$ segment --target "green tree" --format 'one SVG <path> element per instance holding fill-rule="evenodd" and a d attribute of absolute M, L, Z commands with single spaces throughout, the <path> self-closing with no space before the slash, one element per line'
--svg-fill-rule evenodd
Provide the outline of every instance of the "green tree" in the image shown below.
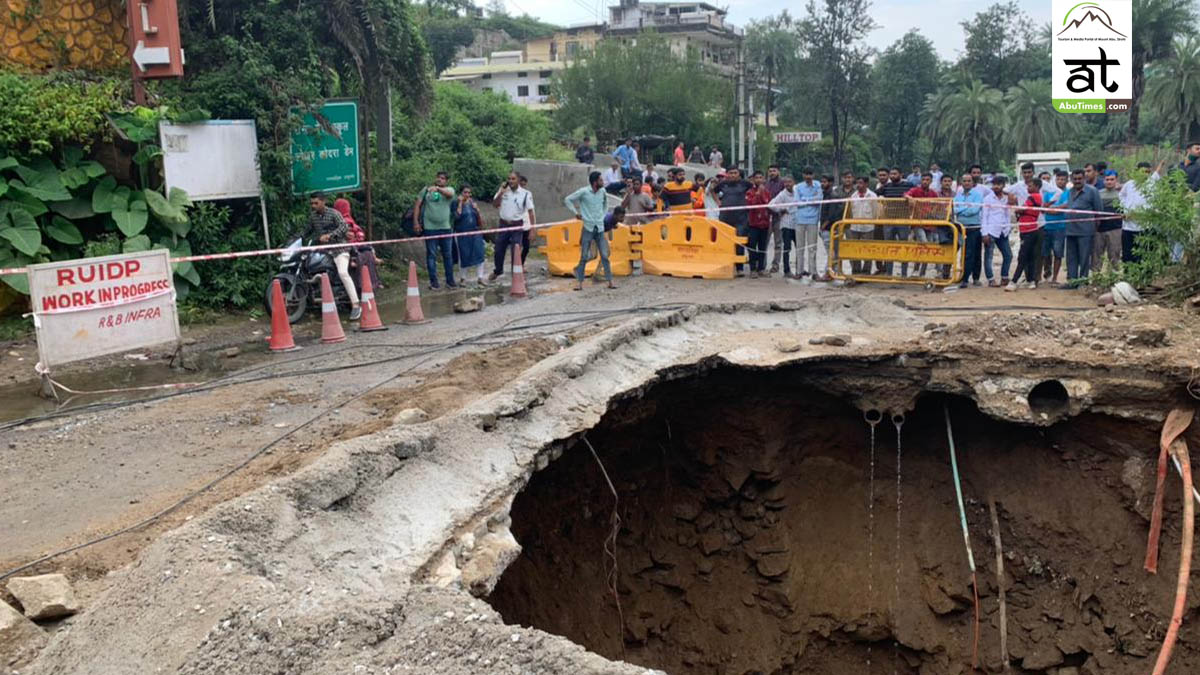
<path fill-rule="evenodd" d="M 999 90 L 988 86 L 978 79 L 973 79 L 962 88 L 946 97 L 946 126 L 949 134 L 960 138 L 960 160 L 970 160 L 976 163 L 983 163 L 983 151 L 994 152 L 1002 137 L 1003 120 L 1001 107 L 1003 96 Z"/>
<path fill-rule="evenodd" d="M 974 18 L 961 23 L 965 33 L 965 53 L 960 64 L 973 77 L 980 80 L 987 86 L 1004 90 L 1023 79 L 1050 76 L 1049 41 L 1045 32 L 1036 30 L 1032 21 L 1014 0 L 993 5 L 976 14 Z"/>
<path fill-rule="evenodd" d="M 801 33 L 812 54 L 811 64 L 819 75 L 815 89 L 806 94 L 825 102 L 832 139 L 834 169 L 840 169 L 852 120 L 859 120 L 869 98 L 868 84 L 870 71 L 868 61 L 873 51 L 863 43 L 864 37 L 878 26 L 870 16 L 871 0 L 826 0 L 818 6 L 817 0 L 809 0 L 807 7 L 808 17 L 801 25 Z"/>
<path fill-rule="evenodd" d="M 881 54 L 871 72 L 873 99 L 871 108 L 874 118 L 874 127 L 886 160 L 891 164 L 906 163 L 914 158 L 913 150 L 921 120 L 921 110 L 912 105 L 912 101 L 924 101 L 926 97 L 937 90 L 939 61 L 931 41 L 912 29 Z"/>
<path fill-rule="evenodd" d="M 1075 130 L 1078 116 L 1058 113 L 1052 106 L 1052 82 L 1047 79 L 1023 80 L 1005 93 L 1006 132 L 1008 141 L 1015 146 L 1016 152 L 1034 152 L 1047 151 L 1060 144 L 1063 138 Z"/>
<path fill-rule="evenodd" d="M 1174 37 L 1192 32 L 1196 26 L 1197 12 L 1195 0 L 1133 0 L 1132 57 L 1132 100 L 1128 122 L 1127 141 L 1134 142 L 1138 136 L 1141 112 L 1141 100 L 1146 90 L 1146 67 L 1153 62 L 1172 55 Z"/>
<path fill-rule="evenodd" d="M 1179 131 L 1178 139 L 1181 145 L 1200 135 L 1200 38 L 1192 36 L 1175 39 L 1170 57 L 1160 61 L 1151 67 L 1147 91 L 1147 101 L 1161 116 L 1165 124 Z"/>
<path fill-rule="evenodd" d="M 728 103 L 733 97 L 730 82 L 702 63 L 692 51 L 685 56 L 674 55 L 666 40 L 653 33 L 638 36 L 636 45 L 610 40 L 600 42 L 596 49 L 571 64 L 556 76 L 551 90 L 561 106 L 553 114 L 560 130 L 593 129 L 598 139 L 609 142 L 628 135 L 648 134 L 675 135 L 691 144 L 719 143 L 727 132 L 731 117 Z"/>
<path fill-rule="evenodd" d="M 455 56 L 459 48 L 470 45 L 474 41 L 475 31 L 469 19 L 454 16 L 430 17 L 422 22 L 423 33 L 433 62 L 435 76 L 454 64 Z"/>
<path fill-rule="evenodd" d="M 779 86 L 782 74 L 789 72 L 800 56 L 801 43 L 794 21 L 785 9 L 777 16 L 751 22 L 746 26 L 744 47 L 749 71 L 754 81 L 762 84 L 765 90 L 763 96 L 768 133 L 776 101 L 775 89 Z"/>

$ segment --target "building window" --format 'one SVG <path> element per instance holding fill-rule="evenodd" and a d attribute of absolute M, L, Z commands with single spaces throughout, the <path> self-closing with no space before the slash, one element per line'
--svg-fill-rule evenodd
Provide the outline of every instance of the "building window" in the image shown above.
<path fill-rule="evenodd" d="M 578 51 L 579 47 L 579 43 L 576 41 L 568 41 L 565 46 L 566 48 L 566 57 L 568 60 L 572 60 L 576 58 Z"/>
<path fill-rule="evenodd" d="M 550 86 L 543 84 L 537 86 L 537 92 L 539 96 L 546 96 L 550 95 Z"/>
<path fill-rule="evenodd" d="M 553 73 L 549 70 L 539 71 L 539 78 L 543 79 L 547 79 L 552 77 Z"/>
<path fill-rule="evenodd" d="M 487 80 L 488 80 L 492 79 L 492 75 L 490 73 L 486 73 L 482 75 L 482 79 Z"/>
<path fill-rule="evenodd" d="M 519 85 L 517 88 L 517 97 L 527 97 L 529 94 L 529 87 L 526 85 Z"/>
<path fill-rule="evenodd" d="M 520 78 L 524 78 L 528 76 L 528 73 L 524 71 L 521 71 L 517 73 L 517 77 Z"/>

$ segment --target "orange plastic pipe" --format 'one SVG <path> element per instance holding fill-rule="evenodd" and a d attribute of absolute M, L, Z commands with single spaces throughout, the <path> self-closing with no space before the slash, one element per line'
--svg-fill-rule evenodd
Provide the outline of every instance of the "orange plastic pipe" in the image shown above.
<path fill-rule="evenodd" d="M 1160 437 L 1160 452 L 1157 470 L 1155 495 L 1152 510 L 1150 527 L 1144 569 L 1152 574 L 1156 574 L 1163 512 L 1164 487 L 1168 466 L 1168 456 L 1173 443 L 1191 424 L 1194 414 L 1194 409 L 1177 408 L 1170 411 L 1164 424 Z"/>
<path fill-rule="evenodd" d="M 1173 614 L 1152 675 L 1164 675 L 1170 660 L 1173 648 L 1177 640 L 1186 607 L 1186 603 L 1193 548 L 1194 532 L 1195 503 L 1193 499 L 1193 480 L 1188 451 L 1186 443 L 1179 439 L 1172 443 L 1170 450 L 1179 461 L 1184 487 L 1183 494 L 1184 514 L 1181 556 Z"/>

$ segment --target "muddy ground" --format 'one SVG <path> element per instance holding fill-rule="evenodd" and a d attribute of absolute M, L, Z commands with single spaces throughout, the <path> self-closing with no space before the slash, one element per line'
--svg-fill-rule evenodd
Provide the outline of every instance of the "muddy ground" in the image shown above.
<path fill-rule="evenodd" d="M 752 329 L 716 312 L 678 341 L 634 348 L 623 343 L 607 351 L 622 356 L 617 364 L 594 369 L 600 378 L 607 368 L 616 368 L 596 391 L 622 392 L 621 385 L 636 372 L 648 377 L 680 359 L 688 362 L 705 354 L 721 354 L 726 362 L 761 368 L 772 358 L 812 358 L 827 354 L 849 355 L 910 354 L 912 359 L 926 358 L 930 352 L 967 362 L 980 361 L 970 369 L 977 376 L 996 369 L 984 379 L 997 389 L 990 394 L 981 383 L 979 409 L 1000 417 L 1018 408 L 1004 387 L 1016 386 L 999 377 L 1009 363 L 1052 358 L 1061 372 L 1065 363 L 1126 379 L 1137 415 L 1146 416 L 1150 410 L 1166 411 L 1161 394 L 1168 388 L 1174 397 L 1186 389 L 1188 367 L 1196 361 L 1195 323 L 1187 317 L 1156 309 L 1077 312 L 1091 303 L 1075 293 L 1050 290 L 1005 294 L 991 288 L 944 295 L 906 289 L 828 289 L 778 281 L 700 282 L 685 280 L 638 278 L 624 281 L 619 291 L 609 292 L 593 287 L 578 295 L 567 291 L 569 282 L 554 280 L 536 285 L 537 297 L 475 314 L 446 317 L 424 326 L 395 328 L 385 334 L 351 335 L 351 349 L 315 345 L 310 337 L 300 355 L 287 355 L 288 364 L 272 365 L 266 372 L 345 365 L 356 361 L 394 359 L 364 368 L 287 377 L 231 386 L 154 403 L 67 416 L 0 432 L 0 540 L 5 541 L 4 568 L 23 563 L 41 554 L 135 522 L 169 504 L 239 462 L 260 446 L 302 425 L 306 425 L 228 480 L 153 526 L 37 567 L 37 571 L 64 570 L 78 583 L 86 604 L 96 609 L 56 627 L 63 634 L 53 644 L 40 670 L 77 664 L 84 647 L 108 644 L 94 640 L 108 634 L 102 627 L 137 606 L 164 605 L 163 617 L 181 623 L 177 633 L 164 643 L 151 641 L 128 662 L 195 671 L 201 657 L 211 659 L 217 649 L 223 656 L 210 662 L 231 668 L 230 654 L 253 649 L 233 635 L 216 636 L 232 626 L 256 626 L 263 620 L 262 609 L 246 612 L 264 590 L 246 591 L 265 570 L 279 600 L 262 605 L 277 607 L 281 624 L 301 608 L 313 585 L 326 594 L 346 585 L 346 592 L 368 598 L 344 608 L 373 626 L 375 638 L 364 641 L 353 628 L 343 639 L 375 654 L 363 662 L 371 673 L 402 664 L 427 672 L 486 672 L 487 647 L 481 645 L 498 636 L 506 649 L 515 645 L 525 650 L 533 639 L 540 646 L 523 661 L 532 672 L 564 672 L 562 663 L 584 663 L 588 657 L 560 640 L 548 640 L 536 630 L 506 631 L 493 610 L 460 592 L 428 590 L 421 583 L 435 566 L 438 551 L 446 552 L 445 543 L 429 544 L 440 536 L 444 542 L 480 512 L 481 504 L 503 507 L 506 493 L 511 500 L 515 484 L 507 472 L 519 479 L 526 446 L 531 457 L 545 452 L 547 438 L 569 438 L 598 421 L 607 403 L 561 400 L 571 392 L 567 384 L 589 378 L 567 379 L 536 393 L 534 407 L 526 408 L 510 421 L 513 395 L 526 398 L 530 387 L 509 380 L 536 376 L 546 378 L 565 367 L 573 371 L 572 354 L 591 346 L 615 326 L 638 318 L 635 313 L 580 315 L 569 312 L 617 310 L 630 307 L 693 302 L 727 303 L 731 309 L 739 302 L 777 299 L 784 305 L 809 299 L 820 308 L 782 322 L 775 318 Z M 474 434 L 504 430 L 509 440 L 499 446 L 509 458 L 501 461 L 494 456 L 486 481 L 495 481 L 495 486 L 484 491 L 462 488 L 477 495 L 450 510 L 442 536 L 434 525 L 420 526 L 404 517 L 401 532 L 416 528 L 421 532 L 403 535 L 407 544 L 394 543 L 396 560 L 382 564 L 365 562 L 351 572 L 327 558 L 325 549 L 337 542 L 321 534 L 321 545 L 304 556 L 312 560 L 301 564 L 293 557 L 305 536 L 328 526 L 309 523 L 312 518 L 325 519 L 324 513 L 351 516 L 383 497 L 368 497 L 352 488 L 350 495 L 332 500 L 333 510 L 310 513 L 303 508 L 286 518 L 282 506 L 268 509 L 267 521 L 247 530 L 245 523 L 230 521 L 232 505 L 212 507 L 292 473 L 330 475 L 328 447 L 365 447 L 382 438 L 408 437 L 390 425 L 394 414 L 411 407 L 423 407 L 435 421 L 418 426 L 433 439 L 419 443 L 419 456 L 432 458 L 440 471 L 455 468 L 464 452 L 469 458 L 493 457 Z M 822 637 L 808 639 L 812 646 L 805 652 L 815 659 L 820 654 L 840 654 L 840 665 L 859 657 L 861 634 L 887 643 L 889 618 L 879 590 L 879 607 L 859 616 L 863 595 L 840 614 L 834 612 Z M 898 630 L 912 664 L 935 663 L 946 665 L 961 662 L 960 632 L 952 626 L 936 636 L 904 634 L 921 628 L 917 616 L 905 617 L 902 603 Z M 166 570 L 174 579 L 182 568 L 228 575 L 228 562 L 235 562 L 236 581 L 228 590 L 239 588 L 247 595 L 239 602 L 236 595 L 212 591 L 198 577 L 186 582 L 183 597 L 205 598 L 199 615 L 189 600 L 177 609 L 165 610 L 174 592 L 152 588 Z M 291 660 L 289 672 L 340 672 L 338 665 L 351 665 L 332 643 L 307 647 L 308 660 Z M 944 593 L 956 604 L 949 620 L 938 614 L 936 624 L 958 622 L 963 584 L 950 545 L 938 543 L 933 550 L 946 556 L 937 579 L 945 579 Z M 926 504 L 914 500 L 913 515 L 946 515 L 944 478 L 915 459 L 914 480 L 934 486 L 941 497 Z M 401 460 L 400 469 L 357 469 L 361 486 L 376 480 L 389 487 L 402 480 L 426 480 L 411 460 Z M 1120 414 L 1120 399 L 1078 391 L 1078 402 L 1061 414 L 1071 416 L 1092 405 L 1106 415 Z M 563 321 L 552 325 L 523 328 L 490 339 L 511 344 L 449 345 L 458 340 L 487 332 L 522 317 L 526 326 Z M 380 595 L 355 582 L 329 577 L 334 570 L 341 574 L 383 574 L 397 587 L 395 593 Z M 999 309 L 998 314 L 1023 316 L 1004 320 L 962 311 L 961 306 L 1011 305 L 1014 301 L 1029 306 L 1042 306 L 1046 311 Z M 1161 622 L 1169 597 L 1157 591 L 1145 594 L 1146 626 Z M 301 529 L 280 539 L 271 534 L 269 543 L 245 544 L 245 536 L 263 538 L 262 525 L 277 529 L 290 517 Z M 625 647 L 646 650 L 652 639 L 647 618 L 627 626 L 632 637 Z M 832 456 L 842 469 L 856 464 L 848 455 L 862 448 L 847 441 L 845 445 L 822 449 L 813 457 Z M 614 633 L 594 644 L 569 632 L 552 630 L 569 636 L 605 656 L 620 657 Z M 807 346 L 806 338 L 827 333 L 846 333 L 854 339 L 845 347 Z M 1160 326 L 1166 337 L 1155 344 L 1130 344 L 1130 338 L 1147 326 Z M 1006 528 L 1031 516 L 999 498 Z M 1154 367 L 1158 379 L 1171 383 L 1161 389 L 1125 374 Z M 227 559 L 202 552 L 216 541 L 246 552 Z M 523 544 L 530 525 L 521 516 L 521 497 L 513 514 L 513 531 Z M 1005 535 L 1014 537 L 1014 547 L 1034 548 L 1034 534 L 1004 529 Z M 1087 529 L 1066 534 L 1079 537 L 1079 558 L 1100 535 Z M 524 430 L 532 420 L 558 412 L 538 429 L 562 428 L 549 436 Z M 863 429 L 849 421 L 853 416 L 843 407 L 831 419 L 842 419 L 848 439 Z M 99 656 L 90 672 L 128 672 L 112 666 L 116 661 Z M 299 577 L 287 581 L 269 571 L 277 564 L 295 568 Z M 833 626 L 841 617 L 843 628 L 848 616 L 857 627 L 842 641 Z M 1137 524 L 1116 520 L 1122 531 L 1129 529 L 1128 544 L 1143 535 Z M 468 647 L 447 652 L 436 648 L 420 649 L 423 642 L 452 646 L 465 639 Z M 978 496 L 971 520 L 982 540 L 986 525 L 979 520 Z M 459 622 L 418 608 L 446 606 Z M 863 487 L 852 478 L 844 478 L 842 486 L 846 495 Z M 522 577 L 516 575 L 500 582 L 499 598 Z M 481 623 L 464 637 L 460 628 L 448 632 L 448 625 Z M 460 447 L 453 459 L 438 460 L 448 444 Z M 1074 667 L 1078 652 L 1048 667 Z M 318 619 L 310 619 L 305 630 L 328 633 Z M 597 662 L 579 672 L 616 672 Z M 683 661 L 644 664 L 676 671 Z M 267 495 L 295 494 L 290 488 L 268 487 Z M 163 532 L 186 523 L 179 535 L 160 540 Z M 1190 658 L 1192 634 L 1185 632 L 1184 658 Z M 1152 452 L 1139 442 L 1132 453 L 1142 458 Z M 114 593 L 128 593 L 133 588 L 144 589 L 116 603 Z M 882 511 L 889 495 L 882 486 L 877 496 Z M 814 666 L 807 672 L 855 672 Z M 260 661 L 247 660 L 266 668 L 272 662 L 264 652 Z M 877 552 L 881 565 L 891 549 L 881 546 Z M 1134 511 L 1118 499 L 1127 522 Z M 715 663 L 705 651 L 696 666 Z M 574 584 L 581 591 L 592 588 L 586 578 Z M 589 596 L 580 599 L 602 607 L 603 599 Z M 480 407 L 499 406 L 496 413 L 479 413 Z M 519 570 L 531 560 L 521 557 L 512 569 Z M 910 576 L 925 569 L 912 561 Z M 646 536 L 646 530 L 630 530 L 627 536 Z M 848 392 L 838 392 L 842 398 L 859 405 Z M 269 631 L 282 640 L 283 625 Z M 448 491 L 463 487 L 451 480 L 445 487 Z M 377 604 L 390 595 L 391 609 Z M 961 545 L 961 540 L 948 535 L 941 538 Z M 879 401 L 888 401 L 884 392 L 874 392 Z M 462 558 L 462 545 L 454 545 L 455 555 Z M 881 527 L 879 537 L 887 540 L 889 531 Z M 1136 563 L 1124 565 L 1131 574 L 1137 568 Z M 684 452 L 678 462 L 694 461 Z M 793 490 L 795 500 L 810 499 Z M 858 552 L 858 542 L 843 549 Z M 862 523 L 846 522 L 843 531 Z M 570 583 L 562 578 L 541 583 Z M 881 456 L 881 479 L 887 478 Z M 135 635 L 140 628 L 131 625 L 128 632 Z M 364 457 L 370 454 L 358 451 L 350 456 Z M 472 661 L 470 647 L 480 651 Z M 795 461 L 779 471 L 795 469 Z M 321 602 L 320 617 L 329 606 Z M 459 475 L 474 471 L 459 467 Z M 367 387 L 376 388 L 357 399 Z M 249 553 L 259 545 L 268 549 Z M 447 345 L 442 348 L 411 345 Z M 796 535 L 809 536 L 799 527 Z M 658 314 L 671 314 L 664 306 Z M 769 407 L 770 397 L 759 407 Z M 917 309 L 903 309 L 905 302 Z M 1047 422 L 1030 418 L 1027 423 Z M 134 560 L 132 568 L 120 568 Z M 1082 621 L 1078 612 L 1071 620 Z M 604 636 L 598 627 L 591 632 Z M 980 586 L 987 599 L 987 586 Z"/>

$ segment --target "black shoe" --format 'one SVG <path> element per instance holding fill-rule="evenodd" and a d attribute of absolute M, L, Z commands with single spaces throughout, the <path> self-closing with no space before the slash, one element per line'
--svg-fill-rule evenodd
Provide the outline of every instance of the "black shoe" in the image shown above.
<path fill-rule="evenodd" d="M 448 281 L 447 280 L 446 285 L 448 289 L 455 289 L 459 288 L 459 284 L 456 283 L 452 281 Z"/>
<path fill-rule="evenodd" d="M 430 285 L 430 289 L 435 291 L 440 289 L 440 285 L 439 284 L 435 282 L 431 282 Z"/>

